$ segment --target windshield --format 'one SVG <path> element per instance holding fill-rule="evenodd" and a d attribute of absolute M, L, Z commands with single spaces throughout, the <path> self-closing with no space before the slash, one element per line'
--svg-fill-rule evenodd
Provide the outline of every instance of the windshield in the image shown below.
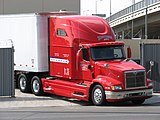
<path fill-rule="evenodd" d="M 91 54 L 92 58 L 94 61 L 101 60 L 105 60 L 120 59 L 124 59 L 126 58 L 124 52 L 123 46 L 101 46 L 99 47 L 92 47 L 91 50 Z"/>

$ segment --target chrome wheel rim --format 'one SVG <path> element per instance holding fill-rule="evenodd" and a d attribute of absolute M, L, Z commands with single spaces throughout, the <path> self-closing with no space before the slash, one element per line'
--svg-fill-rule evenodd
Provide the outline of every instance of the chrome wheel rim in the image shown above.
<path fill-rule="evenodd" d="M 21 77 L 20 80 L 20 88 L 23 90 L 25 90 L 26 86 L 27 82 L 26 84 L 26 79 L 23 77 Z"/>
<path fill-rule="evenodd" d="M 95 88 L 94 95 L 94 99 L 96 103 L 100 103 L 102 99 L 102 92 L 98 87 L 96 90 Z"/>
<path fill-rule="evenodd" d="M 34 80 L 33 83 L 33 89 L 35 93 L 39 93 L 38 92 L 40 88 L 40 85 L 38 81 L 36 80 Z"/>

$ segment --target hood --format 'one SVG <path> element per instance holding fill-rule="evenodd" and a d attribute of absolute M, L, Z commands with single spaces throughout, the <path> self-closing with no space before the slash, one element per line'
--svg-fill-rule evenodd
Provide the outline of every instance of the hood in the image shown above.
<path fill-rule="evenodd" d="M 101 61 L 97 62 L 97 64 L 98 66 L 106 69 L 107 68 L 111 70 L 122 72 L 126 71 L 130 71 L 133 70 L 131 71 L 136 70 L 144 70 L 145 68 L 143 66 L 139 65 L 135 62 L 134 61 L 125 59 L 126 60 L 114 60 L 110 61 L 112 60 L 108 61 Z"/>
<path fill-rule="evenodd" d="M 96 73 L 95 71 L 95 76 L 98 77 L 104 76 L 106 79 L 106 83 L 109 82 L 113 84 L 111 85 L 118 85 L 116 84 L 123 86 L 121 87 L 125 88 L 124 83 L 125 83 L 124 74 L 125 71 L 143 70 L 145 70 L 145 68 L 143 66 L 139 65 L 135 62 L 131 60 L 127 59 L 123 60 L 115 60 L 103 61 L 99 61 L 95 63 Z"/>

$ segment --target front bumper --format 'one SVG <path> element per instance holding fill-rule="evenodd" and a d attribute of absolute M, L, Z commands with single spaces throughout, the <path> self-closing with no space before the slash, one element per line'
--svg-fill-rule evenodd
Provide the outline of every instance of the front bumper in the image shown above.
<path fill-rule="evenodd" d="M 105 91 L 106 99 L 107 100 L 111 102 L 116 101 L 124 100 L 127 99 L 125 100 L 129 99 L 129 100 L 137 98 L 142 98 L 146 99 L 152 97 L 153 91 L 153 89 L 144 89 L 142 90 L 135 90 L 125 91 L 117 92 L 109 91 Z"/>

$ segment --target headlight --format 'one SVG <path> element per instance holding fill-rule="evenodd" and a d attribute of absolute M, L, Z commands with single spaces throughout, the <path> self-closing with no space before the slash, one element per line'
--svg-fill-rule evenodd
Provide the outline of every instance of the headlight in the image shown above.
<path fill-rule="evenodd" d="M 111 86 L 111 89 L 114 90 L 122 90 L 122 87 L 120 86 Z"/>

